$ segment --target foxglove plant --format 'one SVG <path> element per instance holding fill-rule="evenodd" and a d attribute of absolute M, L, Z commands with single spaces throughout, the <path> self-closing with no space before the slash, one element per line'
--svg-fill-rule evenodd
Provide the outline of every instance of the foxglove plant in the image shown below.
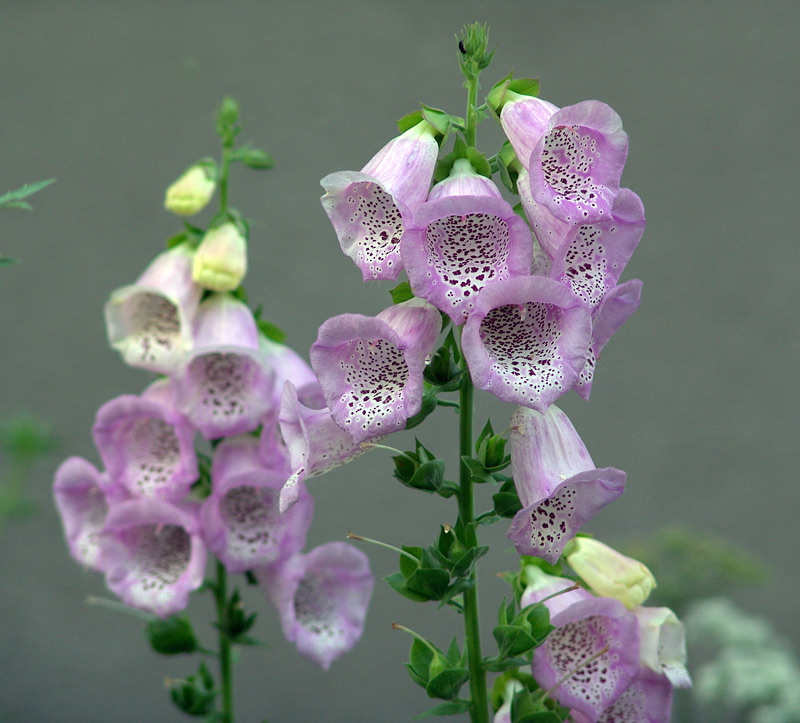
<path fill-rule="evenodd" d="M 266 152 L 236 144 L 238 107 L 226 98 L 218 114 L 217 129 L 223 143 L 220 163 L 203 158 L 167 190 L 165 208 L 183 217 L 199 212 L 219 189 L 220 207 L 205 229 L 187 223 L 133 284 L 112 292 L 105 313 L 109 341 L 127 363 L 162 374 L 139 395 L 125 393 L 100 407 L 92 432 L 104 470 L 81 458 L 71 456 L 55 472 L 54 495 L 71 556 L 83 566 L 104 574 L 108 589 L 122 601 L 101 601 L 147 617 L 150 642 L 158 653 L 214 653 L 219 661 L 219 683 L 202 662 L 198 672 L 172 684 L 171 699 L 184 712 L 224 723 L 233 723 L 232 654 L 234 646 L 258 643 L 250 634 L 257 614 L 244 612 L 239 591 L 228 587 L 228 575 L 241 573 L 250 584 L 262 583 L 266 597 L 276 605 L 276 622 L 301 653 L 325 668 L 353 647 L 361 636 L 374 581 L 364 553 L 341 541 L 303 553 L 315 506 L 303 480 L 367 451 L 334 424 L 326 408 L 323 434 L 313 416 L 325 404 L 316 375 L 305 360 L 282 342 L 282 333 L 249 309 L 242 284 L 247 268 L 248 223 L 228 203 L 228 175 L 233 162 L 259 170 L 273 165 Z M 215 595 L 217 650 L 200 647 L 190 622 L 183 614 L 192 592 L 206 589 Z M 417 396 L 422 392 L 420 353 L 427 354 L 438 332 L 439 314 L 434 309 L 425 316 L 435 318 L 422 346 L 413 341 Z M 205 578 L 208 558 L 214 559 L 212 576 Z M 286 487 L 291 491 L 291 510 L 284 502 Z M 386 312 L 390 320 L 400 315 L 394 308 Z M 398 323 L 398 333 L 406 336 L 405 324 Z"/>
<path fill-rule="evenodd" d="M 681 624 L 669 609 L 642 607 L 655 582 L 644 566 L 587 537 L 582 529 L 624 490 L 625 472 L 611 467 L 597 469 L 573 424 L 553 403 L 572 389 L 588 400 L 600 351 L 638 306 L 642 282 L 619 280 L 645 229 L 644 207 L 636 193 L 620 186 L 629 140 L 615 111 L 597 100 L 560 107 L 538 98 L 538 81 L 505 77 L 478 103 L 479 76 L 492 61 L 486 28 L 476 24 L 463 30 L 457 51 L 468 94 L 464 118 L 427 106 L 399 120 L 399 132 L 359 171 L 339 171 L 322 178 L 322 203 L 343 251 L 360 269 L 363 282 L 408 276 L 391 290 L 393 305 L 374 316 L 346 313 L 322 322 L 307 363 L 247 306 L 242 281 L 247 268 L 248 225 L 228 203 L 228 173 L 233 162 L 264 169 L 272 162 L 261 150 L 236 146 L 237 108 L 227 99 L 217 119 L 223 150 L 221 162 L 199 161 L 168 191 L 166 207 L 182 216 L 198 212 L 218 187 L 221 207 L 205 230 L 188 224 L 134 285 L 113 292 L 106 311 L 109 340 L 127 362 L 165 375 L 139 396 L 124 395 L 101 407 L 93 433 L 105 471 L 73 456 L 56 472 L 55 495 L 71 554 L 79 563 L 104 573 L 109 587 L 126 604 L 165 619 L 150 623 L 151 641 L 160 652 L 195 652 L 199 647 L 187 619 L 174 617 L 198 587 L 213 591 L 217 610 L 219 689 L 206 667 L 173 688 L 172 698 L 183 711 L 233 723 L 231 647 L 249 643 L 255 615 L 244 615 L 238 590 L 229 593 L 227 574 L 242 573 L 275 605 L 285 637 L 324 669 L 354 646 L 362 632 L 374 581 L 365 554 L 347 543 L 333 542 L 303 552 L 313 510 L 313 480 L 384 444 L 389 434 L 420 425 L 442 406 L 458 412 L 459 482 L 445 480 L 445 463 L 417 438 L 413 451 L 396 451 L 394 476 L 405 486 L 455 500 L 457 510 L 432 543 L 394 546 L 348 533 L 348 537 L 398 551 L 400 569 L 384 578 L 393 589 L 414 603 L 434 601 L 462 616 L 465 636 L 445 649 L 401 625 L 412 637 L 408 674 L 437 704 L 427 715 L 469 714 L 472 723 L 488 723 L 491 706 L 502 723 L 628 721 L 668 723 L 672 688 L 688 686 Z M 477 564 L 489 549 L 477 539 L 480 526 L 503 521 L 520 561 L 518 572 L 506 574 L 514 597 L 500 604 L 493 655 L 481 651 Z M 507 433 L 496 434 L 489 420 L 474 438 L 475 388 L 513 405 Z M 477 127 L 493 115 L 508 139 L 488 158 L 476 145 Z M 476 484 L 492 487 L 491 508 L 476 515 Z M 216 576 L 203 584 L 205 559 L 214 556 Z M 198 434 L 212 450 L 210 456 L 193 447 Z"/>

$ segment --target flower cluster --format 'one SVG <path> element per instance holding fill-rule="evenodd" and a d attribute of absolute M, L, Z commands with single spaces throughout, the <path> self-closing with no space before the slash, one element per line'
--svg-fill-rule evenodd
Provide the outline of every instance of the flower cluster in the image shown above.
<path fill-rule="evenodd" d="M 313 371 L 294 350 L 267 336 L 237 290 L 246 273 L 246 227 L 230 214 L 196 238 L 187 238 L 156 257 L 134 284 L 113 291 L 105 309 L 108 339 L 127 363 L 162 375 L 139 395 L 123 395 L 107 402 L 98 410 L 92 434 L 104 471 L 78 456 L 67 459 L 56 471 L 54 492 L 71 554 L 78 562 L 105 575 L 107 586 L 127 604 L 165 618 L 186 608 L 190 593 L 202 585 L 209 552 L 231 573 L 253 573 L 277 609 L 285 635 L 305 655 L 325 667 L 355 644 L 362 632 L 373 581 L 366 556 L 348 544 L 336 542 L 303 553 L 313 513 L 313 501 L 303 481 L 306 476 L 323 473 L 363 450 L 333 423 Z M 215 186 L 201 167 L 195 166 L 168 190 L 166 206 L 179 214 L 196 213 L 210 198 Z M 283 513 L 281 506 L 286 483 L 293 505 Z"/>

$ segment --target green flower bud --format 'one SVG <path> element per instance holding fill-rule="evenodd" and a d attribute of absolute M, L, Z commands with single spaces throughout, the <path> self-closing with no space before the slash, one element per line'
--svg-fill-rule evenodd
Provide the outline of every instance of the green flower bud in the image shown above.
<path fill-rule="evenodd" d="M 612 548 L 595 539 L 586 537 L 576 537 L 573 542 L 572 550 L 567 553 L 566 558 L 569 565 L 597 595 L 614 598 L 620 601 L 629 609 L 636 608 L 644 602 L 656 585 L 653 575 L 645 565 L 638 561 L 623 555 Z"/>
<path fill-rule="evenodd" d="M 212 291 L 223 292 L 232 291 L 238 287 L 246 274 L 247 266 L 247 258 L 246 241 L 234 223 L 226 223 L 208 230 L 195 253 L 192 272 L 193 280 L 201 286 Z"/>
<path fill-rule="evenodd" d="M 196 165 L 191 167 L 167 189 L 164 204 L 166 209 L 181 216 L 188 216 L 196 214 L 207 205 L 214 193 L 216 184 L 202 165 Z"/>

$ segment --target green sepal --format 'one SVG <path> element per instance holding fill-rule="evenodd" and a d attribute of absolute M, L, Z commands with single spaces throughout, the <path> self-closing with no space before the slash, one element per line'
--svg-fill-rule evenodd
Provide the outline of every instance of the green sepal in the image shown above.
<path fill-rule="evenodd" d="M 9 257 L 0 256 L 0 266 L 5 266 L 12 265 L 18 263 L 18 260 L 13 258 Z"/>
<path fill-rule="evenodd" d="M 410 487 L 427 491 L 435 492 L 441 485 L 444 480 L 444 460 L 436 459 L 424 463 L 419 467 L 412 477 L 406 484 Z"/>
<path fill-rule="evenodd" d="M 433 354 L 430 362 L 426 367 L 423 373 L 424 379 L 437 387 L 437 391 L 456 391 L 462 387 L 464 382 L 464 371 L 460 367 L 461 355 L 451 327 L 443 343 Z"/>
<path fill-rule="evenodd" d="M 427 568 L 420 567 L 406 581 L 407 587 L 412 591 L 424 596 L 426 600 L 441 600 L 447 590 L 450 580 L 450 575 L 448 571 L 443 569 Z"/>
<path fill-rule="evenodd" d="M 524 666 L 530 666 L 531 660 L 526 657 L 503 658 L 499 657 L 493 658 L 486 658 L 483 662 L 484 666 L 488 672 L 500 673 L 517 669 Z"/>
<path fill-rule="evenodd" d="M 499 118 L 500 113 L 507 100 L 508 92 L 523 96 L 538 97 L 540 88 L 538 78 L 513 78 L 513 71 L 496 83 L 487 95 L 487 106 L 491 110 L 492 114 Z"/>
<path fill-rule="evenodd" d="M 414 719 L 420 719 L 432 716 L 439 716 L 456 715 L 464 713 L 470 709 L 471 702 L 462 698 L 442 703 L 415 716 Z"/>
<path fill-rule="evenodd" d="M 521 655 L 531 650 L 535 647 L 535 640 L 523 627 L 516 625 L 501 625 L 494 628 L 493 635 L 497 643 L 498 649 L 498 658 L 504 659 Z"/>
<path fill-rule="evenodd" d="M 467 549 L 473 548 L 478 546 L 478 540 L 474 522 L 465 526 L 459 517 L 453 529 L 457 537 Z"/>
<path fill-rule="evenodd" d="M 447 587 L 444 594 L 441 599 L 439 608 L 443 607 L 448 604 L 452 604 L 453 599 L 457 596 L 476 586 L 474 578 L 461 577 Z M 461 609 L 461 605 L 458 605 L 459 609 Z"/>
<path fill-rule="evenodd" d="M 419 568 L 423 553 L 423 551 L 421 547 L 404 546 L 401 548 L 408 555 L 400 555 L 399 561 L 400 571 L 406 579 L 416 570 Z M 409 554 L 418 560 L 416 562 L 410 559 Z"/>
<path fill-rule="evenodd" d="M 21 187 L 8 192 L 0 197 L 0 208 L 18 208 L 24 210 L 32 210 L 31 205 L 21 199 L 27 198 L 27 197 L 36 193 L 54 182 L 56 179 L 46 179 L 48 180 L 39 181 L 28 184 L 25 184 Z"/>
<path fill-rule="evenodd" d="M 448 662 L 454 667 L 458 667 L 463 664 L 466 659 L 466 656 L 462 656 L 461 652 L 459 651 L 456 637 L 454 637 L 445 655 Z"/>
<path fill-rule="evenodd" d="M 198 648 L 198 643 L 189 620 L 186 616 L 172 616 L 166 619 L 157 618 L 148 622 L 146 629 L 146 635 L 153 650 L 164 655 L 171 655 L 195 652 Z"/>
<path fill-rule="evenodd" d="M 216 129 L 218 135 L 226 148 L 231 148 L 240 129 L 237 123 L 239 115 L 239 107 L 237 102 L 232 98 L 227 95 L 223 100 L 218 110 L 215 121 Z"/>
<path fill-rule="evenodd" d="M 460 667 L 456 668 L 446 668 L 430 679 L 426 687 L 426 691 L 429 697 L 450 700 L 456 698 L 463 684 L 469 680 L 469 670 L 465 668 Z"/>
<path fill-rule="evenodd" d="M 492 171 L 489 163 L 486 158 L 484 153 L 473 147 L 467 149 L 466 157 L 477 173 L 485 177 L 490 178 L 492 177 Z"/>
<path fill-rule="evenodd" d="M 403 281 L 389 290 L 394 305 L 413 299 L 414 295 L 408 281 Z"/>
<path fill-rule="evenodd" d="M 167 249 L 171 249 L 190 239 L 190 237 L 187 231 L 183 230 L 184 231 L 179 232 L 168 239 L 166 243 Z"/>
<path fill-rule="evenodd" d="M 466 466 L 470 473 L 472 483 L 479 484 L 491 482 L 495 481 L 491 475 L 477 459 L 467 456 L 461 456 L 461 462 Z"/>
<path fill-rule="evenodd" d="M 246 637 L 246 633 L 251 629 L 255 622 L 257 615 L 256 611 L 249 615 L 245 614 L 241 596 L 238 590 L 234 590 L 226 606 L 224 621 L 222 624 L 214 623 L 211 624 L 225 634 L 233 643 L 250 645 L 255 644 L 259 642 Z"/>
<path fill-rule="evenodd" d="M 449 498 L 460 493 L 460 489 L 458 485 L 454 482 L 445 480 L 439 489 L 437 489 L 436 493 L 444 498 Z"/>
<path fill-rule="evenodd" d="M 522 505 L 519 499 L 518 494 L 514 485 L 513 479 L 510 478 L 503 483 L 498 492 L 493 495 L 492 498 L 495 512 L 501 517 L 510 518 L 514 517 L 518 511 L 522 509 Z"/>
<path fill-rule="evenodd" d="M 451 116 L 442 110 L 421 104 L 421 109 L 412 112 L 404 116 L 397 121 L 397 127 L 401 134 L 425 120 L 436 129 L 437 134 L 441 136 L 443 142 L 446 138 L 453 123 L 464 125 L 464 120 L 456 116 Z"/>
<path fill-rule="evenodd" d="M 539 602 L 525 608 L 521 611 L 514 621 L 515 623 L 524 620 L 527 627 L 527 631 L 534 640 L 534 647 L 540 646 L 555 628 L 550 622 L 550 615 L 549 610 L 544 603 Z"/>
<path fill-rule="evenodd" d="M 508 86 L 508 90 L 509 90 L 523 96 L 538 97 L 540 90 L 539 78 L 517 78 L 511 80 Z"/>
<path fill-rule="evenodd" d="M 425 688 L 427 684 L 427 680 L 419 676 L 417 673 L 409 663 L 403 663 L 413 681 L 422 687 Z"/>
<path fill-rule="evenodd" d="M 456 134 L 455 137 L 453 149 L 438 160 L 434 170 L 433 179 L 436 183 L 442 181 L 448 177 L 456 160 L 468 157 L 468 147 L 465 141 L 460 135 Z"/>
<path fill-rule="evenodd" d="M 189 676 L 185 679 L 174 682 L 170 689 L 170 695 L 173 702 L 180 710 L 191 716 L 198 717 L 208 716 L 214 709 L 214 702 L 218 692 L 214 685 L 214 680 L 203 662 L 201 662 L 197 674 Z"/>
<path fill-rule="evenodd" d="M 511 707 L 511 723 L 562 723 L 568 715 L 569 710 L 555 704 L 555 709 L 547 707 L 549 699 L 538 696 L 534 698 L 527 686 L 515 692 Z"/>
<path fill-rule="evenodd" d="M 431 665 L 434 659 L 435 646 L 415 636 L 412 641 L 410 650 L 408 668 L 413 671 L 422 682 L 423 687 L 427 684 Z"/>
<path fill-rule="evenodd" d="M 287 335 L 281 328 L 269 321 L 259 318 L 260 306 L 254 315 L 259 332 L 268 339 L 274 342 L 281 344 L 285 342 Z"/>
<path fill-rule="evenodd" d="M 406 598 L 415 602 L 426 602 L 430 599 L 414 591 L 407 587 L 405 578 L 401 572 L 395 572 L 383 578 L 396 592 Z"/>
<path fill-rule="evenodd" d="M 477 560 L 489 552 L 489 546 L 479 546 L 468 549 L 458 560 L 452 567 L 451 571 L 452 577 L 468 577 L 471 573 Z"/>
<path fill-rule="evenodd" d="M 263 150 L 244 145 L 232 151 L 229 156 L 231 162 L 240 162 L 247 167 L 254 170 L 266 170 L 274 167 L 275 163 L 274 159 L 267 153 Z"/>
<path fill-rule="evenodd" d="M 437 396 L 438 389 L 433 387 L 426 390 L 423 396 L 420 411 L 407 419 L 405 429 L 411 429 L 422 423 L 437 407 Z"/>

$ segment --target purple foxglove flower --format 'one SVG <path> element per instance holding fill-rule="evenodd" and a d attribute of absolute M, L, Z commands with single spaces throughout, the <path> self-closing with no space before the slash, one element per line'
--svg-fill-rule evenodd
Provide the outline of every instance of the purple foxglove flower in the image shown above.
<path fill-rule="evenodd" d="M 413 209 L 426 199 L 438 154 L 435 130 L 427 121 L 423 121 L 391 141 L 372 158 L 360 172 L 344 171 L 331 174 L 322 179 L 321 184 L 327 193 L 321 198 L 322 205 L 333 225 L 343 252 L 353 260 L 362 272 L 364 281 L 372 279 L 396 279 L 402 267 L 399 246 Z"/>
<path fill-rule="evenodd" d="M 553 257 L 551 277 L 566 284 L 578 298 L 592 310 L 597 309 L 608 292 L 615 287 L 624 268 L 642 237 L 645 225 L 644 208 L 638 196 L 628 189 L 621 189 L 614 201 L 609 219 L 591 224 L 582 224 L 574 229 Z"/>
<path fill-rule="evenodd" d="M 500 119 L 501 125 L 516 154 L 521 165 L 527 169 L 533 150 L 541 138 L 548 129 L 548 123 L 553 114 L 559 110 L 557 106 L 535 97 L 521 95 L 507 90 L 504 97 L 504 104 L 500 113 Z"/>
<path fill-rule="evenodd" d="M 420 411 L 423 391 L 423 370 L 434 348 L 441 326 L 441 317 L 434 307 L 420 299 L 415 298 L 386 309 L 374 317 L 346 314 L 329 319 L 320 327 L 317 340 L 310 349 L 311 364 L 320 382 L 327 404 L 336 423 L 350 434 L 356 443 L 403 429 L 407 419 Z"/>
<path fill-rule="evenodd" d="M 129 395 L 120 396 L 104 404 L 98 411 L 93 429 L 94 440 L 111 480 L 133 497 L 153 497 L 177 502 L 186 495 L 198 477 L 197 461 L 193 443 L 195 430 L 181 414 L 164 401 L 169 394 L 166 381 L 159 381 L 141 396 Z"/>
<path fill-rule="evenodd" d="M 567 416 L 552 404 L 544 415 L 525 407 L 519 407 L 512 416 L 510 437 L 512 473 L 516 489 L 523 507 L 513 518 L 508 535 L 519 553 L 540 557 L 553 565 L 557 562 L 567 541 L 604 506 L 622 494 L 626 475 L 622 471 L 612 468 L 596 469 L 585 446 Z"/>
<path fill-rule="evenodd" d="M 536 202 L 533 198 L 530 188 L 530 177 L 527 169 L 523 168 L 519 173 L 517 181 L 517 187 L 525 214 L 535 237 L 546 256 L 552 259 L 565 242 L 575 227 L 571 224 L 558 219 L 543 205 Z"/>
<path fill-rule="evenodd" d="M 105 492 L 108 482 L 90 462 L 78 457 L 70 457 L 59 466 L 55 473 L 54 490 L 55 502 L 59 513 L 71 556 L 81 564 L 96 571 L 103 571 L 102 552 L 99 535 L 104 525 L 109 507 Z"/>
<path fill-rule="evenodd" d="M 106 328 L 110 345 L 120 353 L 127 364 L 162 373 L 172 373 L 191 346 L 191 324 L 203 290 L 192 279 L 193 250 L 185 242 L 157 256 L 133 285 L 122 287 L 113 292 L 105 307 Z"/>
<path fill-rule="evenodd" d="M 672 687 L 690 688 L 692 684 L 686 665 L 686 648 L 684 627 L 673 611 L 664 607 L 653 608 L 647 607 L 638 607 L 632 611 L 639 621 L 640 639 L 640 661 L 642 666 L 668 679 Z"/>
<path fill-rule="evenodd" d="M 414 294 L 427 300 L 450 317 L 455 325 L 462 325 L 474 309 L 478 292 L 490 282 L 530 274 L 533 249 L 531 232 L 525 223 L 502 198 L 492 182 L 477 174 L 466 159 L 461 159 L 454 164 L 451 177 L 437 185 L 431 192 L 433 199 L 415 209 L 412 224 L 408 227 L 401 248 L 402 259 Z M 463 190 L 470 191 L 472 195 L 453 195 Z"/>
<path fill-rule="evenodd" d="M 592 342 L 583 368 L 578 376 L 575 385 L 576 392 L 587 401 L 589 397 L 597 359 L 602 349 L 610 338 L 638 307 L 640 303 L 642 283 L 639 279 L 633 279 L 617 286 L 607 292 L 601 304 L 593 313 L 592 326 Z"/>
<path fill-rule="evenodd" d="M 229 294 L 212 294 L 199 307 L 194 327 L 195 347 L 175 376 L 179 408 L 207 440 L 256 430 L 273 403 L 273 372 L 269 370 L 259 349 L 259 336 L 255 321 L 248 307 Z"/>
<path fill-rule="evenodd" d="M 298 554 L 282 565 L 264 569 L 260 577 L 265 590 L 279 613 L 285 638 L 296 645 L 299 652 L 326 670 L 334 660 L 350 650 L 361 637 L 374 582 L 367 557 L 359 550 L 343 542 L 330 542 L 314 549 L 306 555 Z"/>
<path fill-rule="evenodd" d="M 617 113 L 604 103 L 590 100 L 560 109 L 549 118 L 547 131 L 537 143 L 528 162 L 522 162 L 529 169 L 531 193 L 534 201 L 545 206 L 557 218 L 572 225 L 594 222 L 609 217 L 628 151 L 628 138 Z"/>
<path fill-rule="evenodd" d="M 157 499 L 136 499 L 121 502 L 110 508 L 101 537 L 106 585 L 126 604 L 165 617 L 183 610 L 188 603 L 189 593 L 202 585 L 206 560 L 206 550 L 201 538 L 195 509 L 186 505 L 180 506 Z"/>
<path fill-rule="evenodd" d="M 630 684 L 639 669 L 639 636 L 637 620 L 618 600 L 591 597 L 576 602 L 555 613 L 551 612 L 551 622 L 556 628 L 548 636 L 544 643 L 534 651 L 532 667 L 533 676 L 543 689 L 553 689 L 551 696 L 562 705 L 583 713 L 592 721 L 597 721 L 601 714 L 613 704 Z M 543 603 L 548 607 L 557 597 Z"/>
<path fill-rule="evenodd" d="M 591 319 L 588 310 L 562 285 L 550 279 L 536 276 L 515 278 L 494 282 L 483 289 L 476 300 L 474 309 L 464 327 L 462 337 L 463 350 L 475 385 L 508 402 L 525 405 L 544 412 L 553 401 L 571 388 L 586 361 L 591 337 Z"/>
<path fill-rule="evenodd" d="M 272 341 L 261 335 L 259 341 L 261 351 L 265 358 L 265 363 L 274 373 L 274 386 L 273 397 L 275 410 L 279 407 L 285 381 L 289 381 L 298 389 L 304 388 L 310 390 L 313 385 L 317 385 L 317 378 L 310 366 L 298 353 L 288 346 Z"/>
<path fill-rule="evenodd" d="M 286 480 L 286 474 L 259 465 L 259 441 L 249 435 L 225 440 L 216 448 L 212 468 L 212 493 L 202 504 L 200 515 L 203 538 L 208 548 L 225 566 L 230 572 L 241 572 L 287 559 L 303 548 L 313 514 L 313 502 L 303 486 L 299 491 L 297 504 L 284 514 L 279 511 L 278 500 L 280 492 Z"/>
<path fill-rule="evenodd" d="M 302 403 L 298 397 L 304 390 L 297 391 L 291 382 L 286 382 L 283 395 L 279 420 L 282 436 L 288 449 L 291 473 L 280 495 L 280 511 L 286 511 L 298 501 L 302 483 L 308 477 L 322 475 L 334 468 L 344 464 L 368 451 L 368 447 L 354 441 L 352 436 L 336 424 L 328 407 L 312 408 Z M 312 398 L 317 402 L 316 395 L 312 394 Z"/>
<path fill-rule="evenodd" d="M 671 710 L 672 688 L 668 680 L 663 676 L 658 675 L 641 666 L 638 672 L 631 683 L 599 717 L 575 710 L 570 712 L 571 720 L 575 723 L 643 723 L 669 723 Z"/>

